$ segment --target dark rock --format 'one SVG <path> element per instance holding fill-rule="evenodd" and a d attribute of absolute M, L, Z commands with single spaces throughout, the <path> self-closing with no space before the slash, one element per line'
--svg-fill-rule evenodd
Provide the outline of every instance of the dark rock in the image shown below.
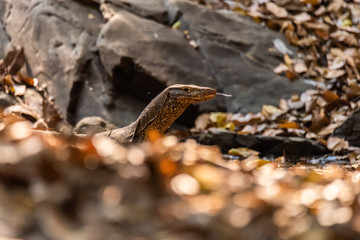
<path fill-rule="evenodd" d="M 90 50 L 94 48 L 96 39 L 102 20 L 102 16 L 98 10 L 92 9 L 73 1 L 53 1 L 15 1 L 11 3 L 11 8 L 7 7 L 5 13 L 6 32 L 11 38 L 14 45 L 23 46 L 33 75 L 39 78 L 40 82 L 46 82 L 51 96 L 54 97 L 56 105 L 63 116 L 67 117 L 67 111 L 72 97 L 70 93 L 76 82 L 83 81 L 83 73 L 87 71 L 92 59 L 96 57 Z M 88 19 L 91 13 L 92 19 Z"/>
<path fill-rule="evenodd" d="M 0 110 L 2 110 L 8 107 L 17 103 L 16 98 L 12 95 L 7 94 L 2 91 L 0 91 Z"/>
<path fill-rule="evenodd" d="M 103 10 L 107 10 L 102 12 L 105 17 L 113 15 L 111 14 L 122 9 L 144 18 L 152 19 L 160 23 L 166 24 L 168 21 L 167 10 L 165 7 L 163 0 L 153 0 L 149 1 L 139 0 L 104 0 L 101 6 Z M 109 15 L 104 15 L 105 11 Z"/>
<path fill-rule="evenodd" d="M 112 85 L 105 81 L 106 74 L 96 53 L 96 39 L 103 20 L 101 14 L 98 9 L 84 5 L 79 2 L 67 1 L 53 1 L 48 2 L 38 1 L 16 1 L 10 7 L 4 6 L 5 12 L 6 32 L 11 38 L 13 44 L 23 46 L 28 60 L 28 65 L 33 76 L 37 77 L 41 83 L 47 83 L 50 94 L 54 99 L 55 105 L 63 116 L 70 122 L 74 123 L 86 116 L 93 115 L 101 116 L 114 121 L 120 126 L 127 125 L 131 120 L 135 120 L 141 110 L 136 107 L 132 110 L 115 100 L 111 94 Z M 131 98 L 126 100 L 131 103 L 136 101 Z"/>
<path fill-rule="evenodd" d="M 0 16 L 0 58 L 3 59 L 8 51 L 10 50 L 10 40 L 4 28 L 3 24 L 1 20 L 1 14 Z M 0 9 L 3 9 L 1 7 L 2 4 L 0 2 Z M 0 15 L 1 13 L 1 11 L 3 10 L 0 10 Z"/>
<path fill-rule="evenodd" d="M 294 92 L 300 92 L 307 87 L 300 81 L 290 83 L 286 78 L 273 74 L 273 67 L 281 61 L 282 55 L 268 49 L 274 49 L 273 39 L 281 39 L 287 46 L 287 42 L 282 35 L 266 29 L 255 23 L 251 19 L 233 14 L 215 11 L 185 1 L 167 0 L 142 1 L 138 0 L 85 0 L 67 1 L 55 0 L 43 1 L 39 0 L 31 1 L 21 0 L 17 1 L 0 1 L 0 55 L 11 46 L 23 46 L 27 61 L 27 70 L 29 74 L 39 79 L 40 83 L 46 83 L 49 91 L 59 112 L 72 124 L 87 116 L 100 116 L 120 126 L 124 126 L 135 120 L 147 103 L 167 86 L 176 83 L 188 83 L 212 87 L 233 95 L 231 99 L 217 98 L 209 102 L 189 107 L 179 120 L 181 124 L 191 125 L 198 112 L 211 111 L 258 111 L 264 103 L 276 105 L 280 97 L 287 97 Z M 176 20 L 181 20 L 181 30 L 175 30 L 169 27 Z M 188 30 L 190 36 L 197 48 L 190 45 L 182 30 Z M 292 51 L 297 50 L 288 46 Z"/>
<path fill-rule="evenodd" d="M 216 88 L 217 86 L 216 80 L 212 78 L 207 67 L 200 54 L 185 41 L 181 33 L 150 20 L 144 19 L 125 11 L 118 11 L 102 29 L 97 42 L 100 57 L 108 75 L 112 78 L 117 88 L 130 93 L 136 96 L 143 101 L 148 102 L 159 93 L 162 91 L 165 86 L 177 83 L 201 85 Z M 219 98 L 214 101 L 200 104 L 200 111 L 206 111 L 221 109 L 223 99 Z M 118 36 L 127 36 L 122 39 Z"/>
<path fill-rule="evenodd" d="M 216 145 L 220 146 L 223 152 L 228 152 L 230 148 L 244 147 L 259 151 L 263 155 L 269 155 L 293 157 L 299 156 L 303 157 L 321 155 L 329 152 L 325 146 L 316 141 L 304 138 L 296 137 L 290 137 L 276 136 L 274 137 L 258 135 L 240 135 L 230 131 L 218 129 L 211 129 L 207 132 L 203 133 L 196 137 L 199 142 L 203 144 L 212 145 L 216 144 Z"/>
<path fill-rule="evenodd" d="M 92 117 L 86 117 L 82 119 L 78 122 L 74 128 L 74 132 L 81 134 L 93 134 L 106 131 L 107 130 L 115 129 L 119 127 L 99 117 L 95 116 L 90 116 Z"/>
<path fill-rule="evenodd" d="M 217 80 L 218 87 L 226 93 L 232 94 L 232 98 L 227 100 L 227 110 L 231 112 L 237 112 L 260 111 L 264 103 L 276 105 L 281 97 L 288 98 L 295 92 L 299 93 L 310 87 L 302 81 L 290 82 L 287 78 L 277 75 L 273 71 L 274 67 L 282 62 L 283 54 L 276 52 L 273 41 L 276 39 L 282 41 L 291 51 L 296 52 L 295 48 L 289 46 L 288 42 L 284 36 L 279 33 L 266 29 L 248 18 L 231 12 L 220 12 L 212 11 L 184 1 L 174 1 L 168 4 L 168 8 L 177 15 L 176 11 L 180 11 L 181 15 L 181 30 L 188 30 L 191 37 L 195 40 L 198 45 L 199 51 L 209 67 L 210 73 L 213 78 Z"/>
<path fill-rule="evenodd" d="M 350 145 L 360 147 L 360 109 L 357 109 L 357 110 L 353 112 L 351 116 L 349 116 L 347 120 L 339 127 L 334 131 L 333 136 L 343 138 L 348 141 Z"/>

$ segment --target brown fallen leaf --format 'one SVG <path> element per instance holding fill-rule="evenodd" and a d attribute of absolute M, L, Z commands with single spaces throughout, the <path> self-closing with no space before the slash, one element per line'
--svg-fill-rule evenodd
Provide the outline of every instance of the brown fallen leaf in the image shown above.
<path fill-rule="evenodd" d="M 334 70 L 340 69 L 341 68 L 345 65 L 346 61 L 346 58 L 342 56 L 340 56 L 336 57 L 334 60 L 333 59 L 329 65 L 328 64 L 329 69 Z"/>
<path fill-rule="evenodd" d="M 275 4 L 276 3 L 270 2 L 266 2 L 265 5 L 266 9 L 270 12 L 277 17 L 282 18 L 284 18 L 288 16 L 288 13 L 286 9 Z"/>
<path fill-rule="evenodd" d="M 312 116 L 312 121 L 311 125 L 309 129 L 313 132 L 315 133 L 319 132 L 322 128 L 326 126 L 330 123 L 330 119 L 326 116 L 325 111 L 322 107 L 320 110 L 314 110 Z"/>
<path fill-rule="evenodd" d="M 352 46 L 359 46 L 359 39 L 355 37 L 355 35 L 342 30 L 338 30 L 335 32 L 330 34 L 330 37 L 344 43 L 349 45 Z"/>
<path fill-rule="evenodd" d="M 292 68 L 288 68 L 290 67 L 284 64 L 285 63 L 280 63 L 274 70 L 275 73 L 279 74 L 286 71 L 288 71 Z"/>
<path fill-rule="evenodd" d="M 25 64 L 26 60 L 26 59 L 23 48 L 19 46 L 17 46 L 17 47 L 9 51 L 6 56 L 4 60 L 4 63 L 5 65 L 8 69 L 8 73 L 12 74 L 10 75 L 15 75 L 22 67 Z"/>
<path fill-rule="evenodd" d="M 17 75 L 17 76 L 21 82 L 33 87 L 37 86 L 38 85 L 38 81 L 37 78 L 31 78 L 22 74 L 23 73 L 18 72 Z"/>
<path fill-rule="evenodd" d="M 284 133 L 284 130 L 282 129 L 266 129 L 263 133 L 262 135 L 265 136 L 271 136 L 271 137 L 280 135 Z"/>
<path fill-rule="evenodd" d="M 255 114 L 250 112 L 251 113 L 247 113 L 244 117 L 242 114 L 238 113 L 239 114 L 235 114 L 231 117 L 231 121 L 235 123 L 237 125 L 243 125 L 251 123 L 255 123 L 260 122 L 264 120 L 264 117 L 259 113 Z"/>
<path fill-rule="evenodd" d="M 11 93 L 14 94 L 15 92 L 14 84 L 15 84 L 13 80 L 12 81 L 12 76 L 9 74 L 7 74 L 3 79 L 2 85 L 3 84 L 5 88 L 5 90 L 7 93 Z"/>
<path fill-rule="evenodd" d="M 284 99 L 280 99 L 279 103 L 279 107 L 282 111 L 286 112 L 290 109 L 289 108 L 287 101 Z"/>
<path fill-rule="evenodd" d="M 294 71 L 297 73 L 303 73 L 308 71 L 308 69 L 304 62 L 302 61 L 297 61 L 294 66 Z"/>
<path fill-rule="evenodd" d="M 345 70 L 339 69 L 341 70 L 333 70 L 329 69 L 325 72 L 327 73 L 323 76 L 328 79 L 337 78 L 342 76 L 346 73 Z"/>
<path fill-rule="evenodd" d="M 210 122 L 214 124 L 218 127 L 223 127 L 226 123 L 227 114 L 226 113 L 218 112 L 211 112 L 209 118 Z"/>
<path fill-rule="evenodd" d="M 319 5 L 321 2 L 321 0 L 300 0 L 300 2 L 304 4 Z"/>
<path fill-rule="evenodd" d="M 333 133 L 336 128 L 338 128 L 341 124 L 341 122 L 337 122 L 339 123 L 334 123 L 330 124 L 322 129 L 322 130 L 317 133 L 319 137 L 320 136 L 328 136 Z"/>
<path fill-rule="evenodd" d="M 198 129 L 202 130 L 206 129 L 210 122 L 209 117 L 210 119 L 210 115 L 209 113 L 205 113 L 200 115 L 196 118 L 195 123 L 195 128 Z"/>
<path fill-rule="evenodd" d="M 248 148 L 240 147 L 238 148 L 233 148 L 228 151 L 229 154 L 239 156 L 245 158 L 247 158 L 251 156 L 258 156 L 259 154 L 260 153 L 256 151 Z"/>
<path fill-rule="evenodd" d="M 264 105 L 262 106 L 262 110 L 261 112 L 263 116 L 267 119 L 273 119 L 271 118 L 276 117 L 283 113 L 284 112 L 280 109 L 272 105 Z"/>
<path fill-rule="evenodd" d="M 342 7 L 343 7 L 344 3 L 342 0 L 335 0 L 331 1 L 327 8 L 327 11 L 331 12 L 338 13 Z"/>
<path fill-rule="evenodd" d="M 310 15 L 308 13 L 304 12 L 303 12 L 299 14 L 298 14 L 294 16 L 293 15 L 293 20 L 296 22 L 301 23 L 310 21 L 312 19 Z"/>
<path fill-rule="evenodd" d="M 266 124 L 262 124 L 258 125 L 247 125 L 242 128 L 241 131 L 238 131 L 237 134 L 254 134 L 262 132 L 262 131 L 268 127 L 268 125 Z"/>
<path fill-rule="evenodd" d="M 332 91 L 326 91 L 322 93 L 322 96 L 325 100 L 326 101 L 329 103 L 335 101 L 339 99 L 339 96 L 335 93 Z"/>
<path fill-rule="evenodd" d="M 349 145 L 348 141 L 345 140 L 341 138 L 337 137 L 329 137 L 327 141 L 327 147 L 328 149 L 333 151 L 336 152 L 341 150 L 346 149 L 350 146 Z"/>
<path fill-rule="evenodd" d="M 300 127 L 300 125 L 294 122 L 284 122 L 286 123 L 282 123 L 278 124 L 278 127 L 280 128 L 287 129 L 291 129 L 289 128 L 294 129 L 299 129 Z"/>
<path fill-rule="evenodd" d="M 241 130 L 242 131 L 238 131 L 237 134 L 255 134 L 259 131 L 258 130 L 256 125 L 248 125 L 244 126 Z"/>
<path fill-rule="evenodd" d="M 299 78 L 299 77 L 296 73 L 295 71 L 291 70 L 285 72 L 286 77 L 290 80 L 295 80 Z"/>
<path fill-rule="evenodd" d="M 329 25 L 325 23 L 311 22 L 306 22 L 302 24 L 304 25 L 304 26 L 309 29 L 316 30 L 322 30 L 328 32 L 329 32 L 330 28 L 330 26 Z"/>

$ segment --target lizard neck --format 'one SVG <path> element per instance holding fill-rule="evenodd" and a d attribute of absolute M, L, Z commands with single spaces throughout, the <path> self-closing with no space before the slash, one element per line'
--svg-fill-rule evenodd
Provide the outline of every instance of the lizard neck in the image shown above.
<path fill-rule="evenodd" d="M 139 142 L 145 140 L 147 136 L 150 131 L 155 131 L 161 134 L 163 134 L 170 126 L 185 110 L 190 104 L 179 103 L 174 99 L 170 98 L 167 92 L 163 92 L 163 93 L 156 97 L 152 101 L 144 110 L 140 115 L 138 119 L 133 123 L 134 133 L 134 142 Z"/>

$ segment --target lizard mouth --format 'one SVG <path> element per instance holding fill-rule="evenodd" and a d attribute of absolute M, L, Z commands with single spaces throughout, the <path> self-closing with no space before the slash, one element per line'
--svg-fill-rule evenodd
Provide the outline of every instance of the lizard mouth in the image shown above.
<path fill-rule="evenodd" d="M 197 100 L 200 102 L 207 101 L 216 97 L 216 90 L 214 89 L 208 89 L 208 90 L 199 96 L 198 96 Z"/>
<path fill-rule="evenodd" d="M 210 93 L 204 96 L 203 97 L 204 101 L 207 101 L 216 97 L 216 92 L 214 93 Z"/>

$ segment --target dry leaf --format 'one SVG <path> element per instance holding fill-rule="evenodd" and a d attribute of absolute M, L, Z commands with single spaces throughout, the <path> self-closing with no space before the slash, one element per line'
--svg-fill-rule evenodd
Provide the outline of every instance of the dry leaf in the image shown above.
<path fill-rule="evenodd" d="M 327 141 L 327 147 L 328 149 L 336 152 L 341 150 L 343 149 L 347 149 L 349 146 L 349 142 L 341 138 L 335 137 L 329 137 Z"/>
<path fill-rule="evenodd" d="M 271 136 L 271 137 L 280 135 L 284 133 L 284 130 L 282 129 L 266 129 L 263 133 L 262 135 L 265 136 Z"/>
<path fill-rule="evenodd" d="M 282 18 L 284 18 L 288 16 L 288 13 L 286 9 L 279 6 L 272 2 L 266 2 L 265 5 L 267 10 L 277 17 Z"/>
<path fill-rule="evenodd" d="M 330 28 L 330 26 L 329 25 L 325 23 L 311 22 L 307 22 L 303 23 L 306 28 L 316 30 L 322 30 L 328 32 L 329 32 Z"/>
<path fill-rule="evenodd" d="M 235 123 L 237 125 L 242 125 L 250 123 L 254 123 L 259 122 L 264 120 L 264 117 L 259 113 L 255 114 L 251 113 L 247 113 L 244 117 L 242 114 L 238 113 L 239 114 L 235 114 L 231 117 L 231 121 Z"/>
<path fill-rule="evenodd" d="M 286 100 L 284 99 L 280 99 L 279 103 L 279 107 L 282 111 L 287 112 L 289 109 L 289 107 Z"/>
<path fill-rule="evenodd" d="M 258 129 L 256 125 L 247 125 L 240 130 L 242 131 L 238 131 L 237 134 L 256 134 L 258 131 Z"/>
<path fill-rule="evenodd" d="M 292 61 L 288 54 L 284 54 L 284 61 L 287 66 L 290 67 L 292 66 Z"/>
<path fill-rule="evenodd" d="M 264 105 L 262 106 L 262 110 L 261 112 L 264 117 L 268 119 L 272 118 L 273 116 L 277 116 L 283 113 L 284 112 L 280 109 L 274 106 L 270 105 Z"/>
<path fill-rule="evenodd" d="M 301 3 L 306 4 L 317 5 L 321 3 L 321 0 L 300 0 Z"/>
<path fill-rule="evenodd" d="M 345 70 L 334 70 L 328 69 L 325 75 L 324 76 L 324 77 L 329 79 L 341 77 L 342 76 L 346 73 Z"/>
<path fill-rule="evenodd" d="M 325 100 L 326 101 L 329 103 L 340 99 L 338 95 L 335 93 L 331 91 L 326 91 L 322 93 L 322 96 Z"/>
<path fill-rule="evenodd" d="M 286 65 L 284 63 L 280 63 L 274 70 L 275 73 L 279 74 L 286 71 L 290 70 L 290 68 Z"/>
<path fill-rule="evenodd" d="M 343 5 L 344 4 L 342 0 L 332 0 L 328 6 L 327 9 L 327 11 L 337 13 L 339 12 Z"/>
<path fill-rule="evenodd" d="M 336 57 L 331 63 L 330 62 L 329 69 L 334 70 L 341 68 L 345 65 L 346 61 L 346 59 L 344 57 L 340 56 Z"/>
<path fill-rule="evenodd" d="M 291 129 L 289 128 L 294 129 L 298 129 L 300 128 L 299 124 L 298 124 L 294 122 L 286 122 L 284 123 L 278 124 L 278 127 L 280 128 L 287 129 Z"/>
<path fill-rule="evenodd" d="M 359 42 L 358 38 L 356 38 L 354 34 L 349 33 L 345 31 L 338 30 L 335 32 L 330 34 L 330 37 L 337 40 L 345 43 L 351 46 L 359 46 Z"/>
<path fill-rule="evenodd" d="M 317 133 L 320 136 L 327 136 L 333 133 L 335 129 L 339 127 L 341 124 L 341 122 L 337 122 L 339 123 L 334 123 L 330 124 L 322 129 L 321 131 Z"/>
<path fill-rule="evenodd" d="M 239 148 L 233 148 L 228 151 L 228 153 L 234 155 L 239 156 L 245 158 L 247 158 L 251 156 L 258 156 L 259 154 L 260 153 L 256 151 L 251 149 L 241 147 Z"/>
<path fill-rule="evenodd" d="M 294 71 L 297 73 L 303 73 L 308 71 L 308 69 L 304 63 L 303 61 L 297 61 L 299 62 L 295 63 L 294 67 Z"/>
<path fill-rule="evenodd" d="M 215 125 L 218 127 L 223 127 L 225 125 L 227 117 L 227 114 L 226 113 L 218 112 L 211 112 L 209 118 L 211 123 L 217 124 Z"/>
<path fill-rule="evenodd" d="M 297 73 L 291 70 L 285 72 L 286 77 L 290 80 L 294 80 L 298 79 L 299 76 L 296 74 Z"/>
<path fill-rule="evenodd" d="M 301 23 L 310 21 L 312 19 L 310 15 L 308 13 L 304 12 L 301 13 L 296 15 L 293 18 L 295 22 Z"/>
<path fill-rule="evenodd" d="M 195 127 L 196 129 L 205 130 L 209 124 L 210 122 L 209 117 L 210 119 L 210 115 L 209 113 L 205 113 L 200 115 L 196 118 L 195 123 Z"/>
<path fill-rule="evenodd" d="M 312 121 L 311 125 L 309 129 L 313 132 L 317 133 L 318 132 L 324 127 L 328 125 L 330 122 L 329 118 L 327 117 L 323 108 L 321 108 L 320 111 L 313 111 L 312 117 Z"/>

